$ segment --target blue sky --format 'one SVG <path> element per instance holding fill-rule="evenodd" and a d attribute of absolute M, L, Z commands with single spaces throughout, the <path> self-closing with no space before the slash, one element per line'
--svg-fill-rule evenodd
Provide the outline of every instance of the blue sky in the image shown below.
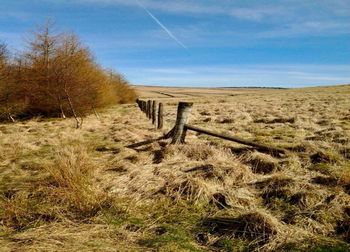
<path fill-rule="evenodd" d="M 350 83 L 350 0 L 248 0 L 242 1 L 226 0 L 5 0 L 0 0 L 0 40 L 6 42 L 12 51 L 21 51 L 26 45 L 22 42 L 36 26 L 45 22 L 48 17 L 54 19 L 58 31 L 72 31 L 78 34 L 84 43 L 91 48 L 97 60 L 103 67 L 115 69 L 122 73 L 134 84 L 185 86 L 266 86 L 295 87 L 340 84 Z"/>

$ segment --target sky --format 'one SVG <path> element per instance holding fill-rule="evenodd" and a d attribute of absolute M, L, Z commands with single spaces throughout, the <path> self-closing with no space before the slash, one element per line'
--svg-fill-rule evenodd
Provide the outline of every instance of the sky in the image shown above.
<path fill-rule="evenodd" d="M 90 48 L 99 64 L 105 68 L 112 68 L 123 74 L 132 84 L 204 87 L 237 87 L 241 86 L 298 87 L 343 84 L 350 83 L 350 0 L 179 0 L 0 0 L 0 41 L 4 41 L 12 52 L 21 52 L 25 47 L 25 41 L 33 30 L 49 18 L 55 21 L 56 30 L 74 32 L 81 38 L 82 42 Z"/>

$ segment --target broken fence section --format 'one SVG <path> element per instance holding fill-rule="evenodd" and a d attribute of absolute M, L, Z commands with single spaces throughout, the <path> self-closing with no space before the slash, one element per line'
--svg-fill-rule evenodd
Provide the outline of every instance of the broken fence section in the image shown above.
<path fill-rule="evenodd" d="M 158 141 L 164 139 L 172 138 L 171 144 L 181 144 L 185 143 L 186 134 L 188 130 L 194 131 L 199 133 L 208 135 L 230 141 L 245 145 L 250 146 L 260 151 L 269 153 L 274 154 L 286 154 L 287 151 L 284 149 L 244 139 L 226 134 L 224 134 L 209 130 L 201 128 L 188 124 L 190 114 L 192 109 L 193 103 L 187 102 L 179 102 L 177 110 L 177 116 L 175 124 L 173 128 L 165 135 L 157 139 L 149 140 L 127 146 L 130 147 L 136 147 Z M 148 118 L 152 120 L 153 125 L 157 125 L 157 129 L 163 129 L 163 117 L 164 109 L 163 104 L 151 100 L 145 101 L 137 99 L 137 103 L 140 109 L 145 113 Z"/>

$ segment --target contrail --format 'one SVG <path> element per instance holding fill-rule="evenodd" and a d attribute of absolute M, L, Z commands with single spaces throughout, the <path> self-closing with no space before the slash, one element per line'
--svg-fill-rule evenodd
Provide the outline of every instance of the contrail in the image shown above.
<path fill-rule="evenodd" d="M 139 0 L 136 0 L 136 1 L 140 7 L 144 9 L 147 13 L 162 29 L 176 42 L 182 47 L 187 50 L 188 48 L 172 33 L 166 26 L 161 23 L 159 19 L 152 14 Z"/>

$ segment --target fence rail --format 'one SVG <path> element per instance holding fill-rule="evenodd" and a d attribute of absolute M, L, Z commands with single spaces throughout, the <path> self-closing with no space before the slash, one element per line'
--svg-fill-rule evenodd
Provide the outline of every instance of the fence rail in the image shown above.
<path fill-rule="evenodd" d="M 244 139 L 226 134 L 223 134 L 205 129 L 192 125 L 188 124 L 189 115 L 191 114 L 193 103 L 185 102 L 179 102 L 177 110 L 177 115 L 175 125 L 168 133 L 161 137 L 157 139 L 149 140 L 127 146 L 130 147 L 136 147 L 158 141 L 162 139 L 166 139 L 171 138 L 171 144 L 185 143 L 186 134 L 188 130 L 194 131 L 199 133 L 208 135 L 230 141 L 245 145 L 250 146 L 260 151 L 267 152 L 273 154 L 286 154 L 287 150 L 273 146 L 268 145 Z M 152 124 L 155 125 L 157 121 L 157 129 L 162 129 L 164 124 L 163 119 L 164 107 L 162 103 L 158 103 L 155 101 L 148 100 L 148 102 L 137 99 L 137 103 L 140 109 L 145 113 L 148 118 L 152 120 Z M 158 105 L 158 111 L 157 108 L 157 103 Z"/>

